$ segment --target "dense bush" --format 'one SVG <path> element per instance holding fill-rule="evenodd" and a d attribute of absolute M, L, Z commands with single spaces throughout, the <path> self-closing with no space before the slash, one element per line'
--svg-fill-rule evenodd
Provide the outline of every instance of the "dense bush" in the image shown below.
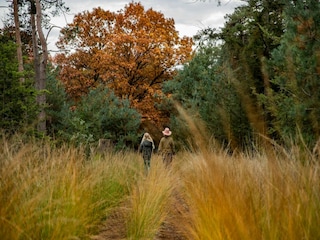
<path fill-rule="evenodd" d="M 138 140 L 137 134 L 141 119 L 140 114 L 135 110 L 131 108 L 128 100 L 121 100 L 114 95 L 108 88 L 100 87 L 90 91 L 88 95 L 83 96 L 79 102 L 68 102 L 63 89 L 54 80 L 50 80 L 54 83 L 49 85 L 51 94 L 47 101 L 50 102 L 50 108 L 47 110 L 51 117 L 51 132 L 60 138 L 73 142 L 77 145 L 88 144 L 95 142 L 102 138 L 111 140 L 117 148 L 130 147 L 136 144 Z"/>

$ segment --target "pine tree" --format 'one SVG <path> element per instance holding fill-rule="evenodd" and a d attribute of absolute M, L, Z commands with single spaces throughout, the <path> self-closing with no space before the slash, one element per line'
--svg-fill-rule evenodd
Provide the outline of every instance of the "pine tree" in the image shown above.
<path fill-rule="evenodd" d="M 320 2 L 317 0 L 307 0 L 305 1 L 290 1 L 285 12 L 286 31 L 281 41 L 281 46 L 272 53 L 272 61 L 270 61 L 270 70 L 269 72 L 272 83 L 275 87 L 271 90 L 267 99 L 268 109 L 274 117 L 272 124 L 273 128 L 279 135 L 285 138 L 295 137 L 296 134 L 302 134 L 307 143 L 313 145 L 319 136 L 320 132 L 320 43 Z"/>

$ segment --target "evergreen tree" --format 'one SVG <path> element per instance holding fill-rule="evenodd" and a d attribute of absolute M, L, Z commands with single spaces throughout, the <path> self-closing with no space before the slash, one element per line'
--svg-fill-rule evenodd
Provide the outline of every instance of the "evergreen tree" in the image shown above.
<path fill-rule="evenodd" d="M 62 109 L 62 113 L 55 123 L 60 130 L 58 136 L 73 142 L 77 145 L 89 144 L 97 141 L 102 138 L 111 140 L 118 148 L 129 147 L 133 147 L 137 142 L 139 138 L 137 134 L 141 121 L 141 116 L 137 111 L 131 108 L 128 100 L 121 100 L 115 96 L 115 94 L 105 87 L 99 87 L 90 91 L 88 95 L 82 97 L 79 102 L 70 105 L 64 104 Z"/>
<path fill-rule="evenodd" d="M 56 70 L 49 70 L 47 74 L 48 78 L 47 79 L 47 105 L 46 109 L 47 121 L 47 131 L 48 135 L 54 138 L 58 137 L 60 132 L 64 132 L 68 130 L 63 128 L 65 126 L 63 122 L 70 116 L 70 110 L 73 103 L 69 101 L 63 85 L 60 81 L 58 81 L 56 77 L 57 75 Z"/>
<path fill-rule="evenodd" d="M 180 70 L 178 76 L 172 81 L 167 82 L 164 87 L 164 91 L 172 94 L 174 100 L 179 102 L 191 115 L 193 119 L 201 118 L 207 126 L 210 135 L 212 136 L 222 144 L 231 144 L 232 149 L 239 148 L 250 136 L 250 127 L 244 113 L 243 108 L 232 83 L 227 81 L 228 77 L 227 72 L 221 61 L 221 57 L 222 53 L 220 47 L 215 45 L 215 41 L 202 35 L 201 39 L 207 38 L 206 43 L 200 45 L 193 59 Z M 178 133 L 177 135 L 181 137 L 181 141 L 187 145 L 188 138 L 186 135 L 187 129 L 181 121 L 172 115 L 172 124 Z"/>
<path fill-rule="evenodd" d="M 260 96 L 262 101 L 268 106 L 269 113 L 274 117 L 271 130 L 275 132 L 284 139 L 292 138 L 301 133 L 307 143 L 313 145 L 319 136 L 320 130 L 319 122 L 320 118 L 320 40 L 320 2 L 317 0 L 307 0 L 305 1 L 290 1 L 285 12 L 286 31 L 281 41 L 281 45 L 273 51 L 269 70 L 271 81 L 274 86 L 267 95 Z"/>
<path fill-rule="evenodd" d="M 283 12 L 284 5 L 283 1 L 273 0 L 248 0 L 246 5 L 241 6 L 236 9 L 233 14 L 227 16 L 227 21 L 221 33 L 221 37 L 224 42 L 223 47 L 224 57 L 223 55 L 225 65 L 229 67 L 232 74 L 232 80 L 251 125 L 256 136 L 263 135 L 269 135 L 268 126 L 271 116 L 265 113 L 265 106 L 260 104 L 255 94 L 264 94 L 267 88 L 270 88 L 270 83 L 268 78 L 264 75 L 263 68 L 263 59 L 268 59 L 271 55 L 272 50 L 276 48 L 280 43 L 280 38 L 284 31 L 282 11 Z M 262 137 L 261 141 L 264 141 Z"/>
<path fill-rule="evenodd" d="M 16 45 L 12 40 L 8 40 L 7 36 L 1 34 L 0 37 L 0 92 L 1 105 L 0 112 L 0 128 L 7 133 L 17 132 L 26 130 L 25 128 L 34 122 L 36 113 L 35 100 L 36 95 L 33 87 L 30 82 L 30 78 L 28 78 L 27 72 L 18 72 L 18 62 L 16 54 Z M 25 79 L 24 83 L 19 82 L 21 78 Z"/>

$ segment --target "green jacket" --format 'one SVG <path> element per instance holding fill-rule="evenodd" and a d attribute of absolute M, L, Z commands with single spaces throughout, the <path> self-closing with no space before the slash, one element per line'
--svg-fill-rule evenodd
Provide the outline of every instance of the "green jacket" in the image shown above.
<path fill-rule="evenodd" d="M 162 137 L 159 144 L 158 151 L 160 153 L 170 153 L 174 154 L 175 152 L 174 142 L 172 137 L 170 136 L 165 136 L 163 137 Z"/>

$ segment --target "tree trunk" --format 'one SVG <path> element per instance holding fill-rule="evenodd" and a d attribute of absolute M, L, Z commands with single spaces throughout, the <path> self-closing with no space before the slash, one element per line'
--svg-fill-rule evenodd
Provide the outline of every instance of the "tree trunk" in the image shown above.
<path fill-rule="evenodd" d="M 46 71 L 48 58 L 47 45 L 41 26 L 41 20 L 42 16 L 41 7 L 39 0 L 30 0 L 31 8 L 31 17 L 32 39 L 33 50 L 35 77 L 35 87 L 38 92 L 37 102 L 39 109 L 37 129 L 39 133 L 46 134 L 46 115 L 45 111 L 46 101 L 46 96 L 44 91 L 46 86 Z M 38 36 L 40 41 L 41 47 L 41 53 L 39 53 Z"/>
<path fill-rule="evenodd" d="M 46 87 L 46 72 L 48 57 L 47 44 L 42 29 L 42 14 L 40 0 L 31 0 L 31 5 L 32 3 L 31 10 L 31 19 L 33 38 L 32 36 L 33 42 L 34 57 L 35 77 L 35 87 L 39 93 L 37 97 L 37 101 L 39 108 L 38 122 L 37 129 L 40 133 L 45 134 L 46 132 L 46 115 L 45 111 L 46 101 L 46 96 L 44 91 Z M 41 49 L 41 53 L 39 55 L 38 46 L 38 40 L 37 36 L 39 37 Z"/>
<path fill-rule="evenodd" d="M 23 72 L 24 70 L 23 63 L 22 50 L 22 46 L 20 30 L 19 16 L 18 7 L 18 0 L 13 0 L 14 15 L 15 29 L 16 40 L 17 48 L 18 69 L 19 72 Z M 20 78 L 20 82 L 22 82 L 22 84 L 25 80 L 24 78 Z"/>

